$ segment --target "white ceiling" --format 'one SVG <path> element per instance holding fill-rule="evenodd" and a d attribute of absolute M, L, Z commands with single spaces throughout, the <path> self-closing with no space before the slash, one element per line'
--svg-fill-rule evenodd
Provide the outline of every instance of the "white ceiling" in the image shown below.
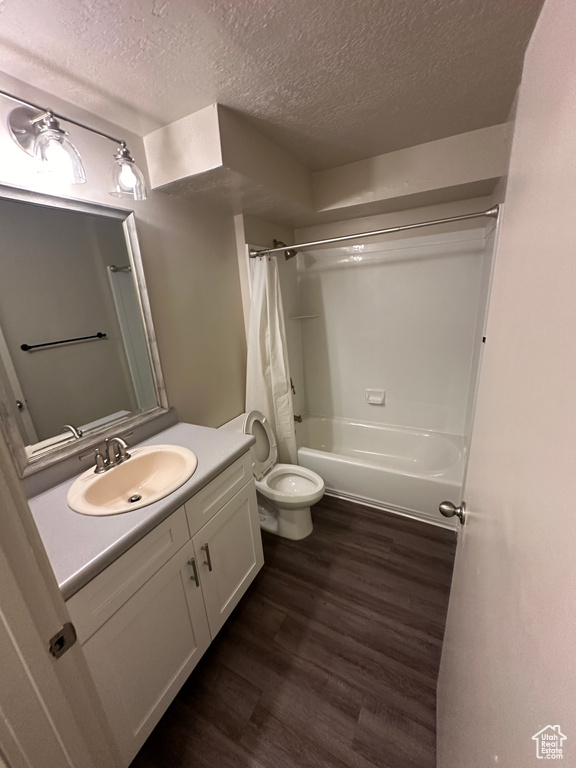
<path fill-rule="evenodd" d="M 0 69 L 142 135 L 217 101 L 238 111 L 313 170 L 326 168 L 506 121 L 520 79 L 523 53 L 544 0 L 29 0 L 0 0 Z"/>

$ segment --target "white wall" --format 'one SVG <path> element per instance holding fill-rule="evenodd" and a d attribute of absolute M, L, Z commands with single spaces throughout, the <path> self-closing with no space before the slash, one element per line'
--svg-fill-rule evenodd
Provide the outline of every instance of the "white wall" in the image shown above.
<path fill-rule="evenodd" d="M 181 420 L 216 426 L 238 413 L 244 403 L 245 347 L 233 221 L 231 216 L 218 214 L 185 200 L 151 192 L 147 201 L 128 205 L 108 195 L 106 189 L 108 170 L 115 147 L 111 142 L 78 128 L 70 127 L 71 137 L 81 151 L 89 183 L 70 187 L 43 180 L 35 171 L 33 161 L 14 144 L 6 128 L 0 128 L 0 183 L 62 196 L 76 198 L 134 210 L 169 401 L 178 411 Z M 125 138 L 139 165 L 147 172 L 142 139 L 17 80 L 0 73 L 0 87 L 116 135 Z M 3 126 L 14 103 L 0 96 L 0 122 Z"/>
<path fill-rule="evenodd" d="M 506 172 L 511 128 L 506 124 L 491 126 L 313 173 L 291 154 L 264 135 L 237 113 L 219 104 L 214 104 L 149 134 L 144 139 L 153 186 L 195 200 L 207 200 L 220 210 L 237 215 L 247 213 L 274 221 L 297 222 L 302 226 L 318 221 L 332 221 L 336 218 L 349 218 L 491 194 L 497 180 Z"/>
<path fill-rule="evenodd" d="M 297 321 L 302 327 L 303 373 L 306 412 L 315 414 L 466 435 L 481 335 L 491 252 L 485 245 L 487 225 L 483 220 L 432 230 L 405 233 L 399 238 L 361 239 L 350 244 L 302 252 L 298 257 L 299 314 L 320 314 L 318 318 Z M 462 204 L 455 204 L 301 230 L 296 235 L 300 241 L 380 228 L 396 223 L 437 218 L 463 212 Z M 365 389 L 384 389 L 387 395 L 384 407 L 365 403 Z M 486 199 L 466 203 L 466 211 L 482 210 L 488 206 Z M 302 384 L 295 369 L 296 389 Z"/>
<path fill-rule="evenodd" d="M 344 215 L 347 208 L 351 209 L 374 205 L 378 201 L 392 200 L 395 207 L 400 207 L 398 202 L 425 198 L 427 194 L 496 179 L 502 176 L 506 170 L 511 136 L 510 125 L 504 123 L 373 157 L 346 165 L 314 173 L 314 200 L 317 211 L 338 210 Z M 423 206 L 428 203 L 405 202 L 403 207 Z"/>
<path fill-rule="evenodd" d="M 441 669 L 438 705 L 438 768 L 524 768 L 540 765 L 532 735 L 548 725 L 558 725 L 566 737 L 563 758 L 548 761 L 567 767 L 576 765 L 576 666 L 574 662 L 574 638 L 576 630 L 575 504 L 576 492 L 576 360 L 574 336 L 576 325 L 576 66 L 576 4 L 571 0 L 546 0 L 527 51 L 518 104 L 505 206 L 496 261 L 466 491 L 469 518 L 458 545 Z"/>

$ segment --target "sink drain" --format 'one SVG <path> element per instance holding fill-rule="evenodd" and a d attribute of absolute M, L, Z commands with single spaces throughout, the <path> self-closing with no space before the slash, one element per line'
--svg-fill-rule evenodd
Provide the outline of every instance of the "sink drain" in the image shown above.
<path fill-rule="evenodd" d="M 129 497 L 128 502 L 133 503 L 140 501 L 142 497 L 138 494 L 132 495 L 134 496 Z"/>

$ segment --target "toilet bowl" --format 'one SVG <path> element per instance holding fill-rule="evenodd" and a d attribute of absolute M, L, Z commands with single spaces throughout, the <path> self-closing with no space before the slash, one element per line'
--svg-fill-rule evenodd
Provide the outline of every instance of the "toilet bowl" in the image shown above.
<path fill-rule="evenodd" d="M 258 498 L 260 523 L 262 528 L 283 537 L 298 541 L 310 535 L 313 529 L 313 525 L 310 507 L 322 498 L 325 488 L 324 482 L 321 477 L 311 470 L 296 465 L 286 464 L 277 464 L 277 447 L 273 432 L 266 418 L 259 411 L 252 411 L 236 418 L 225 424 L 220 428 L 252 435 L 257 440 L 250 450 Z"/>

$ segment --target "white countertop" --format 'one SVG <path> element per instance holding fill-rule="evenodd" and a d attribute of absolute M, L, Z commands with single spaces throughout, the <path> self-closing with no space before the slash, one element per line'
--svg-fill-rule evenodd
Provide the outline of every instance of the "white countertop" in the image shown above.
<path fill-rule="evenodd" d="M 142 442 L 139 446 L 166 444 L 181 445 L 193 451 L 198 459 L 197 470 L 186 483 L 167 497 L 140 509 L 116 515 L 97 517 L 82 515 L 69 508 L 66 502 L 68 490 L 76 477 L 30 499 L 29 504 L 41 537 L 64 598 L 68 599 L 121 555 L 248 450 L 254 441 L 253 437 L 233 432 L 180 423 Z"/>

